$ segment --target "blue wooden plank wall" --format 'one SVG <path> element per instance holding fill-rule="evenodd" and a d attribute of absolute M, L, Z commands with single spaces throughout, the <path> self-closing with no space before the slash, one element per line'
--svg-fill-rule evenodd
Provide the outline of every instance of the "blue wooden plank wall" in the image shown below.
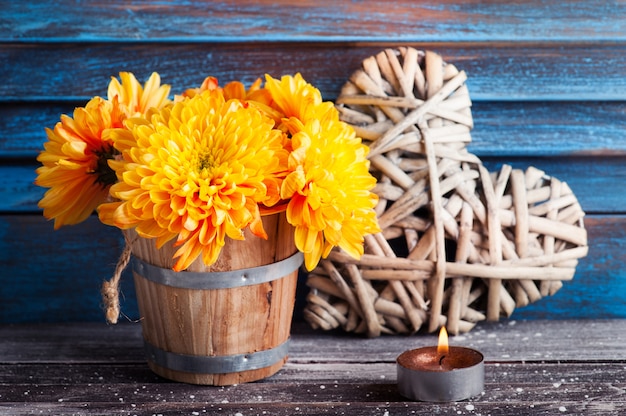
<path fill-rule="evenodd" d="M 569 183 L 585 209 L 590 248 L 589 255 L 579 263 L 575 278 L 552 297 L 515 311 L 513 318 L 626 318 L 626 33 L 626 2 L 605 0 L 557 2 L 542 0 L 520 2 L 443 0 L 381 2 L 321 0 L 224 1 L 52 0 L 24 1 L 0 0 L 0 268 L 0 322 L 103 321 L 99 295 L 100 282 L 110 276 L 123 244 L 118 231 L 101 225 L 96 218 L 55 232 L 36 206 L 44 191 L 33 185 L 36 157 L 46 139 L 44 127 L 53 127 L 62 113 L 70 113 L 94 95 L 106 95 L 107 82 L 120 71 L 133 71 L 142 82 L 154 70 L 176 89 L 198 85 L 208 74 L 216 76 L 223 82 L 238 80 L 249 83 L 266 72 L 274 76 L 298 72 L 319 88 L 327 101 L 335 98 L 344 82 L 364 58 L 400 44 L 433 50 L 468 73 L 475 125 L 470 150 L 482 158 L 491 171 L 506 162 L 522 169 L 532 164 Z M 123 311 L 131 320 L 138 317 L 131 279 L 125 275 Z"/>

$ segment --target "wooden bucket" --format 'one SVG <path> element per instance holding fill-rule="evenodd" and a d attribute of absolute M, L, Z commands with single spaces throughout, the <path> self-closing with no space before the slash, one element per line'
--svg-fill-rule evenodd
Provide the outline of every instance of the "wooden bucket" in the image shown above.
<path fill-rule="evenodd" d="M 175 381 L 206 385 L 231 385 L 263 379 L 276 373 L 286 362 L 299 266 L 302 262 L 302 254 L 296 250 L 293 240 L 293 229 L 286 221 L 284 213 L 264 217 L 263 222 L 269 238 L 264 240 L 247 233 L 245 241 L 228 240 L 217 263 L 207 268 L 199 259 L 184 272 L 171 271 L 173 248 L 171 244 L 157 250 L 153 240 L 139 238 L 134 240 L 132 265 L 147 359 L 151 369 L 159 375 Z"/>

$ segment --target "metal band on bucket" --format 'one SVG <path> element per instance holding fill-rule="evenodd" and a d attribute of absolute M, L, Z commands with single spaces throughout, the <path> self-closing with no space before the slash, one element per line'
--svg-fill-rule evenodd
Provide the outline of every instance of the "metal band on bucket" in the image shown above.
<path fill-rule="evenodd" d="M 172 287 L 192 289 L 217 289 L 232 288 L 263 283 L 279 279 L 298 269 L 302 263 L 303 255 L 300 251 L 283 260 L 266 265 L 250 268 L 229 271 L 211 272 L 192 272 L 186 271 L 178 272 L 149 264 L 134 256 L 132 260 L 133 271 L 151 281 Z"/>
<path fill-rule="evenodd" d="M 273 348 L 252 353 L 221 356 L 199 356 L 174 353 L 163 350 L 155 346 L 144 340 L 144 347 L 148 360 L 160 366 L 171 370 L 201 374 L 219 374 L 239 372 L 264 368 L 276 364 L 287 356 L 290 340 L 288 338 L 285 342 Z"/>

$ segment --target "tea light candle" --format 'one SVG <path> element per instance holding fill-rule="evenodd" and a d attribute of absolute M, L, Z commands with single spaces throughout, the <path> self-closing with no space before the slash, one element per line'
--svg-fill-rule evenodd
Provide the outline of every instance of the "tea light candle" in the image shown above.
<path fill-rule="evenodd" d="M 484 356 L 479 352 L 469 348 L 448 346 L 448 339 L 446 330 L 443 326 L 439 335 L 438 346 L 425 347 L 406 351 L 397 358 L 397 380 L 400 394 L 408 399 L 432 402 L 446 402 L 463 400 L 481 393 L 484 387 Z"/>

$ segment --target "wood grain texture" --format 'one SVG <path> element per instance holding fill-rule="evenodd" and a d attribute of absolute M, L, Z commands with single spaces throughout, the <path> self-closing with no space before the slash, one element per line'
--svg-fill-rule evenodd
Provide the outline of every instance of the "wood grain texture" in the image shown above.
<path fill-rule="evenodd" d="M 479 157 L 526 156 L 544 156 L 557 157 L 574 155 L 592 158 L 596 156 L 626 156 L 626 142 L 624 138 L 626 131 L 626 104 L 622 102 L 512 102 L 482 101 L 473 103 L 472 114 L 475 126 L 471 133 L 472 141 L 467 148 Z M 10 103 L 0 104 L 0 160 L 7 162 L 11 159 L 34 159 L 42 149 L 46 138 L 45 127 L 53 128 L 62 114 L 72 114 L 75 107 L 84 106 L 86 101 L 58 103 Z"/>
<path fill-rule="evenodd" d="M 107 40 L 122 41 L 231 42 L 236 40 L 251 41 L 394 41 L 428 40 L 433 41 L 506 41 L 584 38 L 597 41 L 626 39 L 622 18 L 626 12 L 626 6 L 620 1 L 604 1 L 548 2 L 537 0 L 510 3 L 449 0 L 415 2 L 410 0 L 395 1 L 382 7 L 379 1 L 340 2 L 329 0 L 309 0 L 297 2 L 282 0 L 197 1 L 193 2 L 165 1 L 154 4 L 136 0 L 132 1 L 115 0 L 104 3 L 94 0 L 77 3 L 68 0 L 15 2 L 3 0 L 0 4 L 4 17 L 0 22 L 0 41 L 36 41 L 55 42 L 73 40 L 84 42 Z"/>
<path fill-rule="evenodd" d="M 1 274 L 0 297 L 2 304 L 0 311 L 0 322 L 29 322 L 62 320 L 75 321 L 104 320 L 100 288 L 104 280 L 111 277 L 124 243 L 121 231 L 103 225 L 94 217 L 79 226 L 52 231 L 52 224 L 44 221 L 38 216 L 0 216 L 0 241 L 3 248 L 0 254 Z M 138 318 L 132 274 L 125 275 L 122 280 L 121 299 L 123 313 L 129 312 L 133 320 Z"/>
<path fill-rule="evenodd" d="M 303 325 L 293 327 L 289 361 L 276 375 L 262 381 L 221 388 L 211 388 L 171 382 L 153 375 L 145 363 L 139 323 L 110 327 L 103 324 L 0 325 L 0 415 L 22 415 L 44 413 L 59 415 L 133 414 L 142 415 L 158 414 L 297 415 L 351 414 L 356 416 L 394 414 L 441 415 L 527 415 L 581 414 L 595 416 L 617 416 L 626 411 L 626 403 L 621 392 L 626 386 L 625 364 L 626 320 L 550 320 L 510 321 L 497 323 L 482 323 L 470 334 L 450 338 L 451 344 L 479 349 L 485 356 L 485 386 L 482 395 L 460 402 L 450 403 L 410 402 L 399 395 L 396 382 L 395 358 L 403 351 L 436 343 L 435 334 L 416 338 L 397 336 L 367 339 L 336 333 L 316 332 Z"/>
<path fill-rule="evenodd" d="M 623 191 L 626 178 L 626 3 L 616 0 L 499 2 L 447 0 L 349 1 L 224 0 L 220 1 L 22 1 L 0 0 L 0 203 L 0 323 L 21 322 L 29 325 L 0 325 L 0 415 L 54 414 L 58 415 L 137 414 L 320 415 L 324 414 L 377 415 L 536 415 L 579 414 L 605 416 L 626 414 L 626 349 L 626 286 L 626 197 Z M 434 336 L 360 338 L 343 333 L 312 332 L 299 316 L 306 292 L 304 275 L 299 276 L 290 358 L 282 370 L 268 380 L 225 388 L 208 388 L 170 382 L 153 374 L 146 365 L 132 273 L 126 272 L 122 280 L 122 311 L 130 322 L 106 326 L 99 293 L 101 282 L 111 275 L 123 244 L 121 233 L 90 218 L 83 224 L 54 231 L 35 205 L 44 191 L 33 185 L 35 158 L 46 139 L 44 129 L 94 95 L 105 95 L 108 81 L 120 71 L 132 71 L 142 80 L 155 70 L 177 90 L 199 84 L 206 75 L 216 75 L 222 83 L 238 79 L 248 84 L 265 73 L 275 76 L 299 71 L 331 101 L 364 58 L 401 43 L 437 52 L 467 74 L 475 125 L 470 150 L 480 156 L 492 172 L 505 162 L 523 170 L 531 164 L 568 183 L 581 202 L 589 235 L 589 255 L 579 262 L 574 279 L 553 296 L 516 311 L 510 320 L 481 324 L 470 333 L 450 339 L 452 343 L 480 349 L 486 356 L 485 393 L 461 403 L 431 404 L 405 401 L 396 391 L 395 359 L 403 350 L 434 344 Z"/>
<path fill-rule="evenodd" d="M 470 151 L 480 156 L 491 171 L 506 163 L 522 169 L 532 165 L 568 183 L 586 211 L 591 253 L 578 266 L 576 277 L 552 298 L 519 310 L 521 317 L 626 317 L 623 294 L 626 197 L 622 190 L 626 177 L 626 39 L 624 2 L 594 0 L 562 2 L 531 1 L 519 2 L 441 0 L 380 2 L 371 0 L 345 2 L 264 0 L 178 1 L 22 1 L 0 0 L 0 180 L 0 260 L 4 269 L 0 273 L 0 322 L 102 321 L 99 292 L 101 281 L 110 276 L 122 246 L 121 234 L 92 218 L 85 224 L 53 232 L 36 205 L 45 191 L 33 185 L 36 157 L 46 139 L 44 127 L 53 127 L 62 113 L 69 113 L 95 95 L 104 95 L 110 78 L 122 71 L 133 71 L 141 81 L 157 70 L 163 81 L 174 86 L 173 93 L 201 83 L 206 75 L 216 75 L 222 83 L 238 79 L 248 84 L 266 72 L 274 76 L 298 72 L 320 89 L 326 100 L 335 100 L 345 82 L 362 60 L 387 48 L 403 44 L 440 53 L 446 61 L 467 72 L 474 122 Z M 132 278 L 125 276 L 123 308 L 131 320 L 138 317 Z M 307 289 L 299 285 L 299 300 Z"/>
<path fill-rule="evenodd" d="M 110 278 L 122 249 L 123 240 L 119 230 L 102 225 L 95 217 L 80 225 L 69 227 L 53 232 L 51 223 L 36 215 L 0 216 L 0 263 L 4 265 L 0 281 L 0 298 L 4 304 L 0 311 L 0 322 L 104 321 L 100 295 L 100 286 L 103 280 Z M 526 307 L 516 309 L 513 317 L 517 319 L 626 318 L 626 305 L 622 299 L 626 289 L 626 255 L 623 248 L 626 244 L 626 219 L 621 216 L 587 216 L 586 221 L 589 237 L 590 254 L 579 262 L 574 279 L 567 283 L 553 296 Z M 132 276 L 127 270 L 122 279 L 122 311 L 131 321 L 139 318 Z M 306 293 L 305 276 L 300 274 L 294 320 L 302 320 L 301 310 Z"/>
<path fill-rule="evenodd" d="M 298 276 L 298 266 L 278 275 L 267 275 L 272 280 L 250 285 L 243 283 L 228 288 L 210 289 L 199 289 L 188 286 L 176 287 L 156 281 L 152 275 L 137 272 L 133 273 L 141 323 L 145 341 L 162 350 L 177 354 L 224 358 L 233 355 L 261 352 L 278 347 L 289 340 Z M 204 278 L 211 279 L 211 272 L 228 272 L 240 269 L 240 279 L 256 267 L 269 265 L 286 259 L 297 251 L 292 237 L 294 230 L 287 222 L 285 214 L 281 213 L 263 217 L 263 227 L 267 234 L 267 239 L 260 239 L 247 230 L 243 241 L 228 240 L 221 250 L 220 257 L 213 265 L 207 266 L 199 259 L 193 262 L 186 271 L 205 273 Z M 150 361 L 151 368 L 158 374 L 172 380 L 189 383 L 218 386 L 249 382 L 268 377 L 278 371 L 287 359 L 285 354 L 269 364 L 260 368 L 248 367 L 233 373 L 179 371 L 164 360 L 154 359 Z M 153 240 L 139 239 L 133 242 L 132 254 L 152 265 L 166 269 L 172 268 L 177 247 L 171 242 L 158 249 Z M 136 239 L 134 231 L 129 238 Z"/>
<path fill-rule="evenodd" d="M 481 157 L 485 165 L 490 171 L 498 171 L 502 164 L 508 164 L 516 168 L 524 170 L 531 165 L 543 170 L 546 174 L 568 183 L 585 212 L 596 214 L 614 214 L 623 213 L 626 205 L 626 195 L 615 188 L 626 181 L 626 157 L 605 157 L 600 164 L 597 158 L 573 157 L 515 157 L 500 155 L 498 156 Z M 34 185 L 36 164 L 0 165 L 0 194 L 6 195 L 0 202 L 0 212 L 40 214 L 37 204 L 43 195 L 46 189 Z"/>
<path fill-rule="evenodd" d="M 338 42 L 300 43 L 287 40 L 279 43 L 112 43 L 55 43 L 43 45 L 35 43 L 0 43 L 0 69 L 5 81 L 0 86 L 0 101 L 35 101 L 74 100 L 85 101 L 92 96 L 106 94 L 106 88 L 111 76 L 117 76 L 120 71 L 131 71 L 141 80 L 147 79 L 152 71 L 159 71 L 164 82 L 173 85 L 172 93 L 178 93 L 187 88 L 199 85 L 207 75 L 216 76 L 223 83 L 236 80 L 249 84 L 266 73 L 277 76 L 299 72 L 319 89 L 327 100 L 337 98 L 341 87 L 363 59 L 401 43 L 400 39 L 372 44 Z M 468 75 L 468 87 L 473 101 L 542 101 L 623 100 L 626 95 L 626 45 L 620 42 L 590 43 L 583 37 L 566 44 L 556 42 L 552 36 L 545 43 L 470 43 L 466 40 L 460 43 L 446 43 L 418 41 L 407 43 L 417 49 L 434 51 Z"/>
<path fill-rule="evenodd" d="M 567 319 L 523 320 L 511 319 L 498 322 L 481 321 L 475 331 L 450 338 L 450 344 L 477 349 L 483 353 L 486 362 L 509 364 L 528 362 L 561 362 L 574 364 L 588 362 L 615 364 L 626 360 L 626 350 L 622 347 L 626 341 L 625 319 Z M 68 365 L 112 365 L 105 372 L 113 377 L 117 366 L 145 364 L 140 322 L 124 323 L 112 326 L 103 323 L 75 323 L 0 324 L 0 365 L 26 365 L 40 362 L 53 366 Z M 437 344 L 437 334 L 426 334 L 416 337 L 398 335 L 370 338 L 338 331 L 314 331 L 306 323 L 295 323 L 292 328 L 289 365 L 293 367 L 290 374 L 281 373 L 285 380 L 296 377 L 297 369 L 312 364 L 320 364 L 320 368 L 312 374 L 312 380 L 350 377 L 339 372 L 324 374 L 322 368 L 344 364 L 343 369 L 349 370 L 349 364 L 358 367 L 394 363 L 398 355 L 408 349 Z M 354 375 L 355 382 L 370 378 L 366 372 Z M 5 384 L 7 375 L 12 373 L 19 378 L 16 371 L 8 373 L 0 372 L 0 383 Z M 70 379 L 70 374 L 56 373 L 57 380 Z M 502 380 L 513 382 L 506 374 L 501 374 Z"/>

